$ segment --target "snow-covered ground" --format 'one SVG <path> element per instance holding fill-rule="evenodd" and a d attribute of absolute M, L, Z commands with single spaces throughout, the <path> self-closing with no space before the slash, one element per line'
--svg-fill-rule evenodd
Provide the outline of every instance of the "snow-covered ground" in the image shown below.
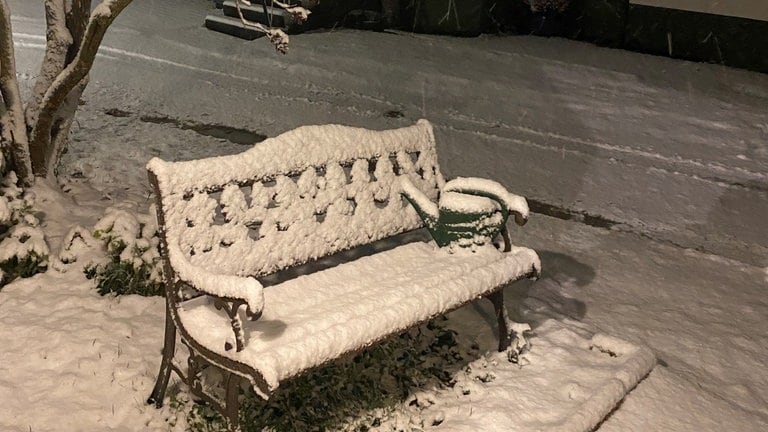
<path fill-rule="evenodd" d="M 557 39 L 494 36 L 466 39 L 396 33 L 369 33 L 341 30 L 292 36 L 292 51 L 279 57 L 265 41 L 246 42 L 204 30 L 200 25 L 212 2 L 204 0 L 135 0 L 109 31 L 86 93 L 59 178 L 78 205 L 55 209 L 59 198 L 40 190 L 51 216 L 45 219 L 53 251 L 71 224 L 93 225 L 106 206 L 117 205 L 145 212 L 150 200 L 143 164 L 153 155 L 174 161 L 235 152 L 247 149 L 241 142 L 276 134 L 303 124 L 338 123 L 381 129 L 411 124 L 422 116 L 435 123 L 440 163 L 446 176 L 472 175 L 493 178 L 528 199 L 534 213 L 529 224 L 513 233 L 516 242 L 539 250 L 546 277 L 509 292 L 523 300 L 531 320 L 555 316 L 576 327 L 608 334 L 651 347 L 660 363 L 600 427 L 599 431 L 670 431 L 761 430 L 768 428 L 768 302 L 765 298 L 768 278 L 768 76 L 716 66 L 653 57 Z M 88 323 L 98 319 L 124 329 L 124 320 L 161 315 L 162 305 L 153 300 L 124 298 L 99 307 L 100 298 L 72 273 L 50 274 L 6 286 L 0 294 L 0 411 L 5 422 L 43 412 L 89 411 L 103 414 L 97 428 L 131 427 L 108 406 L 104 395 L 54 407 L 39 405 L 57 395 L 86 398 L 77 384 L 81 369 L 111 376 L 128 389 L 151 385 L 152 374 L 120 363 L 123 356 L 142 360 L 161 339 L 160 331 L 125 335 L 141 344 L 123 345 Z M 44 23 L 39 3 L 11 0 L 19 73 L 34 78 L 44 43 Z M 48 385 L 34 381 L 35 371 L 22 369 L 23 357 L 11 353 L 33 353 L 53 359 L 48 370 L 62 370 L 60 382 Z M 61 335 L 61 323 L 69 323 L 75 346 L 93 346 L 73 363 L 65 351 L 47 350 L 46 331 Z M 34 324 L 26 334 L 13 314 L 28 310 L 48 310 L 52 322 Z M 114 357 L 114 369 L 76 361 L 108 353 Z M 70 292 L 85 300 L 74 306 L 56 292 Z M 231 141 L 217 138 L 229 128 L 241 129 Z M 29 391 L 20 392 L 19 383 L 35 383 Z M 5 425 L 27 430 L 25 422 Z"/>

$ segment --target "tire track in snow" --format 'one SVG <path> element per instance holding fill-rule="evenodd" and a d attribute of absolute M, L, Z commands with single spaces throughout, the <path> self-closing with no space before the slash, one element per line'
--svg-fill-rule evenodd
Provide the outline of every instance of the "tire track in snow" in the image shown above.
<path fill-rule="evenodd" d="M 602 158 L 607 160 L 616 155 L 625 155 L 635 160 L 643 160 L 638 165 L 648 168 L 654 168 L 673 174 L 680 174 L 697 179 L 713 183 L 762 192 L 768 191 L 768 174 L 754 171 L 745 168 L 726 165 L 716 162 L 708 162 L 676 156 L 668 156 L 658 153 L 641 150 L 632 147 L 576 137 L 553 132 L 539 130 L 518 124 L 512 124 L 504 122 L 492 122 L 456 113 L 448 113 L 451 119 L 471 124 L 476 127 L 472 129 L 451 128 L 467 132 L 475 132 L 526 145 L 532 145 L 538 148 L 559 152 L 563 152 L 566 146 L 568 151 L 600 158 L 599 154 L 587 153 L 582 149 L 591 148 L 607 151 L 610 156 Z M 535 142 L 527 140 L 509 137 L 488 131 L 479 132 L 476 126 L 481 126 L 486 129 L 490 128 L 518 132 L 539 140 Z M 743 177 L 746 181 L 727 179 L 735 173 Z M 692 171 L 683 172 L 679 169 L 681 165 Z M 554 141 L 563 144 L 559 146 L 547 143 Z M 661 168 L 658 164 L 665 165 Z"/>
<path fill-rule="evenodd" d="M 119 60 L 123 58 L 130 58 L 179 68 L 195 72 L 217 76 L 227 79 L 232 79 L 268 87 L 271 81 L 264 79 L 258 79 L 252 76 L 245 76 L 197 66 L 127 50 L 101 45 L 97 56 L 113 60 Z M 345 95 L 390 107 L 396 106 L 383 99 L 354 92 L 347 92 L 331 87 L 323 88 L 313 84 L 311 90 L 299 85 L 293 84 L 289 81 L 285 81 L 279 84 L 283 87 L 290 87 L 308 90 L 316 94 L 334 96 Z M 354 107 L 342 106 L 329 101 L 314 100 L 306 97 L 293 97 L 278 93 L 264 92 L 253 93 L 268 98 L 288 101 L 322 105 L 331 105 L 344 110 L 359 113 L 373 114 L 373 112 L 362 111 Z M 15 38 L 14 45 L 18 47 L 45 50 L 45 36 L 25 33 L 14 33 Z M 377 110 L 375 114 L 380 114 Z"/>
<path fill-rule="evenodd" d="M 229 78 L 261 85 L 268 87 L 265 80 L 258 80 L 251 77 L 233 74 L 195 66 L 118 49 L 101 47 L 96 57 L 119 61 L 127 57 L 151 62 L 155 62 L 196 72 Z M 314 99 L 307 97 L 286 96 L 285 94 L 266 92 L 251 92 L 255 100 L 278 100 L 289 103 L 296 103 L 316 106 L 326 108 L 330 107 L 364 117 L 378 117 L 383 113 L 379 110 L 360 109 L 354 104 L 338 104 L 328 100 Z M 34 42 L 14 41 L 14 46 L 26 48 L 45 50 L 44 44 Z M 315 94 L 326 95 L 342 94 L 354 97 L 358 95 L 351 93 L 345 93 L 329 88 L 327 89 L 312 89 Z M 387 108 L 396 107 L 390 102 L 381 102 Z M 40 40 L 45 39 L 36 35 L 28 35 Z M 302 88 L 293 84 L 292 88 Z M 290 86 L 284 82 L 281 86 Z M 373 101 L 378 101 L 374 98 L 368 98 Z"/>
<path fill-rule="evenodd" d="M 488 140 L 506 142 L 555 153 L 560 154 L 571 154 L 594 158 L 598 158 L 609 161 L 613 156 L 599 158 L 599 156 L 579 149 L 569 148 L 565 146 L 554 146 L 534 140 L 510 137 L 476 129 L 464 128 L 432 121 L 433 125 L 437 128 L 480 136 Z M 728 180 L 716 177 L 703 176 L 688 172 L 682 172 L 674 168 L 668 169 L 651 164 L 630 162 L 626 160 L 621 160 L 623 165 L 629 167 L 640 167 L 649 170 L 653 170 L 676 176 L 682 176 L 710 184 L 714 184 L 723 187 L 730 187 L 758 192 L 768 192 L 768 184 L 764 184 L 757 182 L 750 183 Z"/>
<path fill-rule="evenodd" d="M 576 137 L 554 132 L 539 130 L 518 124 L 480 119 L 454 112 L 447 112 L 449 119 L 471 124 L 475 128 L 467 130 L 453 126 L 441 126 L 463 131 L 475 131 L 477 126 L 516 132 L 539 139 L 535 147 L 563 153 L 565 149 L 595 157 L 600 155 L 586 152 L 581 149 L 592 148 L 618 155 L 624 155 L 636 160 L 644 160 L 637 164 L 647 168 L 655 168 L 673 174 L 682 174 L 695 179 L 721 185 L 763 192 L 768 192 L 768 174 L 754 171 L 744 168 L 686 158 L 679 156 L 668 156 L 631 147 Z M 245 76 L 197 66 L 126 50 L 102 45 L 99 50 L 100 56 L 117 60 L 121 57 L 131 58 L 180 68 L 192 71 L 261 85 L 269 87 L 269 81 L 251 76 Z M 294 97 L 267 92 L 261 92 L 257 95 L 267 98 L 326 106 L 331 105 L 340 109 L 370 116 L 379 115 L 378 111 L 366 110 L 362 111 L 354 107 L 345 107 L 331 101 L 323 101 L 302 97 Z M 355 92 L 344 92 L 333 87 L 321 88 L 313 85 L 312 92 L 338 97 L 340 94 L 387 106 L 393 105 L 387 100 Z M 45 42 L 45 36 L 26 33 L 14 33 L 15 37 L 34 41 Z M 44 43 L 17 41 L 16 45 L 29 48 L 45 49 Z M 532 141 L 515 139 L 486 131 L 488 135 L 511 140 L 519 144 L 532 145 Z M 282 82 L 281 86 L 302 87 L 288 82 Z M 214 52 L 205 54 L 220 58 L 228 58 Z M 738 173 L 743 179 L 730 180 L 734 173 Z M 686 167 L 689 171 L 680 172 L 679 166 Z M 560 146 L 549 144 L 553 141 L 561 144 Z M 31 22 L 39 22 L 35 19 L 25 19 Z M 612 156 L 602 158 L 607 160 Z"/>
<path fill-rule="evenodd" d="M 477 126 L 518 132 L 540 140 L 534 141 L 509 137 L 486 131 L 482 132 L 476 128 L 468 129 L 437 123 L 438 127 L 479 134 L 520 144 L 561 153 L 567 152 L 597 157 L 601 156 L 583 151 L 586 147 L 602 150 L 612 154 L 622 154 L 636 160 L 653 161 L 639 163 L 638 165 L 672 174 L 681 175 L 722 186 L 739 188 L 753 191 L 768 192 L 768 174 L 752 171 L 745 168 L 729 166 L 714 162 L 707 162 L 675 156 L 671 157 L 626 146 L 613 144 L 566 135 L 554 132 L 539 130 L 518 124 L 495 122 L 479 119 L 449 111 L 447 118 Z M 266 86 L 270 81 L 246 76 L 196 66 L 139 53 L 107 46 L 101 46 L 99 56 L 115 60 L 121 57 L 137 59 L 192 71 Z M 353 107 L 343 107 L 328 101 L 323 101 L 302 97 L 294 97 L 268 92 L 260 92 L 260 96 L 292 102 L 298 102 L 325 106 L 330 105 L 360 114 L 379 115 L 378 111 L 362 111 Z M 22 39 L 44 42 L 45 36 L 25 33 L 13 33 L 18 39 L 13 44 L 20 47 L 44 50 L 46 44 L 37 42 L 27 42 Z M 341 93 L 349 96 L 359 98 L 389 106 L 391 103 L 379 98 L 353 93 Z M 338 95 L 339 90 L 331 88 L 323 89 L 315 87 L 312 91 L 328 95 Z M 734 172 L 746 177 L 746 181 L 728 179 Z M 676 165 L 683 165 L 692 171 L 680 171 Z M 561 146 L 549 144 L 548 141 L 561 142 Z M 655 163 L 660 163 L 666 166 L 660 167 Z M 711 175 L 715 171 L 720 175 Z M 608 159 L 614 156 L 602 157 Z"/>
<path fill-rule="evenodd" d="M 175 128 L 183 130 L 189 130 L 203 136 L 207 136 L 219 139 L 223 139 L 235 144 L 251 146 L 268 138 L 267 136 L 251 130 L 242 128 L 237 128 L 221 124 L 206 123 L 181 119 L 165 115 L 149 114 L 144 114 L 138 115 L 135 113 L 117 108 L 109 108 L 101 111 L 106 115 L 118 118 L 137 117 L 140 122 L 168 125 Z"/>
<path fill-rule="evenodd" d="M 680 175 L 725 187 L 733 187 L 757 191 L 768 191 L 768 175 L 743 168 L 679 157 L 671 157 L 630 147 L 540 130 L 521 125 L 474 118 L 454 112 L 434 112 L 445 119 L 443 123 L 435 117 L 435 127 L 478 135 L 491 140 L 510 142 L 551 152 L 575 154 L 607 160 L 616 155 L 625 155 L 628 159 L 621 162 L 628 166 L 638 166 L 648 169 L 654 169 L 675 175 Z M 686 245 L 659 236 L 630 222 L 617 221 L 580 210 L 561 207 L 531 198 L 532 211 L 542 214 L 595 227 L 630 232 L 654 241 L 669 244 L 682 249 L 693 249 L 721 256 L 717 252 L 706 250 L 699 244 Z M 239 81 L 269 87 L 267 80 L 220 71 L 108 46 L 101 46 L 99 57 L 117 60 L 134 59 Z M 364 115 L 377 116 L 382 114 L 378 111 L 357 109 L 356 104 L 339 104 L 339 98 L 344 97 L 378 103 L 388 107 L 393 104 L 383 99 L 352 92 L 348 93 L 331 87 L 324 88 L 313 86 L 310 91 L 335 97 L 335 100 L 315 100 L 304 97 L 294 97 L 259 91 L 258 96 L 291 102 L 333 107 L 342 110 L 350 111 L 359 116 Z M 14 33 L 17 38 L 14 44 L 20 47 L 45 50 L 45 36 L 25 33 Z M 307 87 L 284 81 L 281 86 L 307 90 Z M 726 178 L 736 172 L 748 181 L 734 181 Z M 684 172 L 680 171 L 676 165 L 683 165 L 688 169 Z M 512 134 L 522 134 L 524 139 L 513 137 Z M 713 171 L 723 176 L 712 176 Z M 510 133 L 500 135 L 499 130 Z M 598 149 L 597 153 L 587 150 Z"/>
<path fill-rule="evenodd" d="M 109 58 L 118 59 L 114 56 L 131 58 L 172 66 L 196 72 L 200 72 L 237 80 L 249 82 L 262 85 L 268 85 L 268 80 L 259 79 L 249 76 L 244 76 L 196 66 L 152 56 L 132 51 L 124 50 L 103 45 L 99 47 L 99 56 L 103 56 Z M 45 43 L 31 42 L 25 42 L 24 39 L 43 42 L 46 40 L 44 36 L 24 33 L 13 33 L 17 39 L 13 45 L 25 48 L 40 49 L 46 49 Z M 18 38 L 22 39 L 20 42 Z"/>
<path fill-rule="evenodd" d="M 552 203 L 554 196 L 545 194 L 537 197 L 527 196 L 532 212 L 597 228 L 629 233 L 653 242 L 664 244 L 683 250 L 693 250 L 715 256 L 731 259 L 750 265 L 764 266 L 763 261 L 768 249 L 757 240 L 746 238 L 733 239 L 728 235 L 715 240 L 709 235 L 705 234 L 691 236 L 685 235 L 681 226 L 670 220 L 661 220 L 648 224 L 638 220 L 606 216 L 599 207 L 593 210 L 574 208 Z M 540 136 L 530 136 L 525 139 L 502 135 L 477 128 L 465 128 L 460 125 L 435 123 L 436 128 L 463 134 L 475 135 L 491 142 L 518 145 L 557 154 L 566 153 L 600 161 L 601 157 L 583 150 L 546 144 Z M 679 176 L 723 188 L 743 189 L 760 197 L 766 195 L 767 185 L 761 182 L 750 184 L 700 176 L 694 173 L 660 167 L 656 164 L 648 164 L 646 159 L 638 158 L 627 158 L 631 161 L 621 160 L 621 165 L 630 168 L 639 168 L 645 170 L 662 172 L 671 176 Z M 610 156 L 603 159 L 609 160 Z"/>
<path fill-rule="evenodd" d="M 676 240 L 660 236 L 656 231 L 646 229 L 642 230 L 643 226 L 627 222 L 623 222 L 611 219 L 598 214 L 594 214 L 581 210 L 551 204 L 541 200 L 529 197 L 527 200 L 531 213 L 537 214 L 589 226 L 595 228 L 624 233 L 656 243 L 661 244 L 685 251 L 695 251 L 707 255 L 737 262 L 750 266 L 759 266 L 757 263 L 719 252 L 703 244 L 694 241 Z"/>

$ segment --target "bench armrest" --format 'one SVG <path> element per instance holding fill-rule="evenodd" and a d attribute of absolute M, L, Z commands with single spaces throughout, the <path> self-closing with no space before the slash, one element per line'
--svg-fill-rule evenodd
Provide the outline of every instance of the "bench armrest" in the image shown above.
<path fill-rule="evenodd" d="M 247 306 L 247 315 L 256 317 L 260 316 L 264 306 L 263 286 L 254 277 L 243 277 L 234 275 L 213 273 L 191 263 L 186 256 L 174 242 L 168 242 L 168 257 L 170 264 L 178 279 L 198 290 L 212 296 L 244 302 Z"/>
<path fill-rule="evenodd" d="M 496 181 L 475 177 L 458 177 L 447 182 L 443 188 L 443 192 L 456 192 L 474 195 L 484 196 L 495 200 L 508 212 L 513 214 L 516 224 L 522 226 L 527 222 L 529 214 L 529 208 L 525 198 L 507 191 L 505 187 Z"/>

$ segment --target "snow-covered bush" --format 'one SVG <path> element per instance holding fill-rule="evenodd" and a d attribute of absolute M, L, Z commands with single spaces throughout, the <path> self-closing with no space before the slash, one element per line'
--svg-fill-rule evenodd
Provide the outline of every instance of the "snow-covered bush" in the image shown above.
<path fill-rule="evenodd" d="M 368 349 L 351 358 L 334 362 L 324 367 L 315 369 L 283 385 L 267 402 L 250 392 L 241 405 L 240 422 L 243 432 L 324 431 L 328 430 L 349 431 L 365 431 L 375 429 L 383 422 L 395 419 L 397 423 L 404 423 L 403 430 L 422 430 L 433 424 L 421 424 L 426 420 L 398 411 L 398 407 L 409 400 L 416 404 L 415 392 L 441 386 L 454 386 L 453 375 L 466 362 L 452 331 L 444 326 L 444 318 L 438 318 Z M 217 432 L 226 430 L 225 422 L 213 409 L 204 405 L 194 405 L 187 416 L 188 429 L 197 432 Z M 176 406 L 180 410 L 187 405 L 176 400 Z M 470 357 L 478 353 L 471 352 Z"/>
<path fill-rule="evenodd" d="M 162 275 L 158 248 L 159 240 L 152 210 L 149 215 L 136 215 L 121 209 L 109 208 L 93 229 L 92 238 L 102 243 L 108 259 L 103 262 L 87 262 L 84 268 L 86 276 L 97 281 L 97 290 L 102 295 L 113 293 L 117 294 L 162 295 Z M 71 237 L 69 252 L 80 243 L 89 244 L 91 241 L 86 233 L 75 230 Z M 69 257 L 66 250 L 59 255 L 62 262 Z"/>
<path fill-rule="evenodd" d="M 570 0 L 525 0 L 527 5 L 529 5 L 532 12 L 537 13 L 554 12 L 561 13 L 565 11 L 569 4 Z"/>
<path fill-rule="evenodd" d="M 42 231 L 38 226 L 39 222 L 32 212 L 35 198 L 34 193 L 26 192 L 18 186 L 18 178 L 12 170 L 2 180 L 0 184 L 0 287 L 19 277 L 29 277 L 47 269 L 49 250 Z"/>

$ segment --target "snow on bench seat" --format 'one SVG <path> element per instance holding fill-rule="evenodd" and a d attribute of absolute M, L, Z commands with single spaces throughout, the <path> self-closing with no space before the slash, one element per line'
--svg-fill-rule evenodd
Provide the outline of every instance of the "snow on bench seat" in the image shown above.
<path fill-rule="evenodd" d="M 308 369 L 370 345 L 387 335 L 402 331 L 419 322 L 448 311 L 488 293 L 492 289 L 531 274 L 539 269 L 539 259 L 535 252 L 527 248 L 515 247 L 508 253 L 501 252 L 490 246 L 479 248 L 476 252 L 460 251 L 452 254 L 429 243 L 414 242 L 275 285 L 264 289 L 265 302 L 264 315 L 257 321 L 243 321 L 247 346 L 240 352 L 223 350 L 222 340 L 231 339 L 232 331 L 228 317 L 212 308 L 206 298 L 189 301 L 178 310 L 179 316 L 190 336 L 219 354 L 250 366 L 262 375 L 269 387 L 268 393 L 277 388 L 280 382 Z M 265 398 L 269 397 L 255 385 L 254 389 Z"/>

